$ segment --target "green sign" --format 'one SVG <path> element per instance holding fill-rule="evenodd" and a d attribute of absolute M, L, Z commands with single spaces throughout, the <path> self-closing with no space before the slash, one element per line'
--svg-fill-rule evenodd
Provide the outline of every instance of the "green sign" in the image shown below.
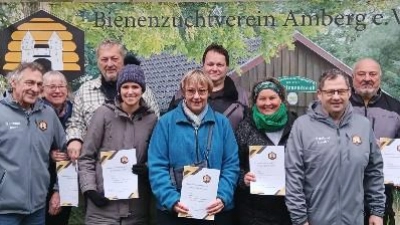
<path fill-rule="evenodd" d="M 283 86 L 285 87 L 287 92 L 304 92 L 315 93 L 317 89 L 317 83 L 314 81 L 310 79 L 304 77 L 298 76 L 282 76 L 284 77 L 279 77 L 278 79 Z"/>

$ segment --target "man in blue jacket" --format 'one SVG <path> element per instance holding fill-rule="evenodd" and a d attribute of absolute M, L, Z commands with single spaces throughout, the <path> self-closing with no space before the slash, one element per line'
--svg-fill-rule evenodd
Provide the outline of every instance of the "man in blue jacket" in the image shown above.
<path fill-rule="evenodd" d="M 43 225 L 45 222 L 45 213 L 46 197 L 50 179 L 48 171 L 49 157 L 49 149 L 62 149 L 65 144 L 65 136 L 63 128 L 53 109 L 49 106 L 45 105 L 43 101 L 39 100 L 39 96 L 42 91 L 43 84 L 42 73 L 42 67 L 36 63 L 22 63 L 10 74 L 9 83 L 11 87 L 11 91 L 7 93 L 6 97 L 0 101 L 0 110 L 1 114 L 0 121 L 0 225 Z"/>
<path fill-rule="evenodd" d="M 381 138 L 400 138 L 400 102 L 385 92 L 380 88 L 382 73 L 379 63 L 373 59 L 369 58 L 363 58 L 356 63 L 353 70 L 353 91 L 350 100 L 356 113 L 364 116 L 368 118 L 372 124 L 375 135 L 378 140 Z M 385 187 L 386 200 L 385 209 L 384 224 L 395 225 L 395 213 L 393 209 L 393 184 L 386 184 Z M 368 218 L 368 209 L 365 211 L 367 212 L 366 219 Z M 364 224 L 368 224 L 367 219 Z"/>

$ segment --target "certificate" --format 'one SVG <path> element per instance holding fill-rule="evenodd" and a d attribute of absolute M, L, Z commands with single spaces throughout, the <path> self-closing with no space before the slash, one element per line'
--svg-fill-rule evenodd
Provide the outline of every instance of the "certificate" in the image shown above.
<path fill-rule="evenodd" d="M 180 202 L 181 202 L 190 209 L 188 214 L 178 214 L 178 217 L 182 217 L 198 219 L 210 220 L 214 220 L 214 215 L 210 216 L 207 212 L 206 208 L 212 201 L 216 200 L 218 187 L 220 171 L 216 169 L 201 168 L 192 166 L 185 166 L 184 168 Z"/>
<path fill-rule="evenodd" d="M 137 163 L 136 153 L 136 149 L 122 149 L 124 150 L 112 151 L 101 151 L 101 157 L 100 162 L 101 162 L 105 197 L 111 200 L 126 199 L 139 198 L 138 187 L 138 176 L 132 173 L 132 165 Z"/>
<path fill-rule="evenodd" d="M 75 164 L 74 164 L 70 161 L 59 161 L 61 162 L 56 162 L 56 167 L 58 183 L 59 188 L 60 200 L 60 206 L 78 206 L 78 195 L 79 191 L 78 186 L 78 176 Z"/>
<path fill-rule="evenodd" d="M 395 185 L 398 186 L 400 185 L 400 139 L 381 138 L 380 141 L 381 152 L 383 160 L 383 169 L 384 179 L 385 183 L 390 183 Z"/>
<path fill-rule="evenodd" d="M 285 179 L 284 156 L 284 146 L 249 146 L 249 157 L 250 171 L 255 174 L 256 182 L 250 182 L 250 194 L 267 195 L 285 195 Z"/>

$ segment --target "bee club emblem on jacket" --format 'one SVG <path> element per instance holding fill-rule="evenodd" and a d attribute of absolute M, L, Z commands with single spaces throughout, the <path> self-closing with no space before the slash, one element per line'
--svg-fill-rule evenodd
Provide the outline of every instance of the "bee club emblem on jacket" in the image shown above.
<path fill-rule="evenodd" d="M 47 125 L 46 121 L 42 120 L 38 122 L 37 123 L 37 127 L 42 131 L 48 130 L 47 129 L 48 125 Z"/>
<path fill-rule="evenodd" d="M 353 144 L 358 145 L 360 145 L 362 142 L 361 137 L 357 135 L 353 135 L 352 138 L 352 140 Z"/>
<path fill-rule="evenodd" d="M 277 158 L 277 154 L 273 152 L 269 152 L 271 153 L 268 153 L 268 158 L 271 160 L 275 160 Z"/>

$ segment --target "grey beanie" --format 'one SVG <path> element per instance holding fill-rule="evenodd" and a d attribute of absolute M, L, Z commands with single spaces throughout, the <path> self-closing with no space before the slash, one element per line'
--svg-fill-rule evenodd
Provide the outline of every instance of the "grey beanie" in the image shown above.
<path fill-rule="evenodd" d="M 140 85 L 142 89 L 142 92 L 145 92 L 146 87 L 145 80 L 144 72 L 139 65 L 129 64 L 122 68 L 118 75 L 117 84 L 117 92 L 120 93 L 120 89 L 123 84 L 127 82 L 132 82 L 136 83 Z"/>

